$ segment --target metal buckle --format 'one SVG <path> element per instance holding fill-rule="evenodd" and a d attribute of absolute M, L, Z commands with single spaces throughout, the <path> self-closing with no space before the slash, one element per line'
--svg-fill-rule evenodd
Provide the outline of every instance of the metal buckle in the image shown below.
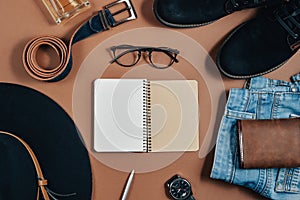
<path fill-rule="evenodd" d="M 111 26 L 117 26 L 125 22 L 133 20 L 137 18 L 136 12 L 135 11 L 130 0 L 119 0 L 104 6 L 106 14 L 108 12 L 109 12 L 111 16 L 114 21 L 115 22 L 112 22 Z M 125 12 L 128 11 L 130 15 L 129 17 L 122 19 L 118 21 L 117 21 L 112 17 L 114 16 L 124 12 Z M 126 7 L 113 13 L 110 12 L 110 8 L 119 4 L 122 4 L 120 3 L 125 3 Z"/>

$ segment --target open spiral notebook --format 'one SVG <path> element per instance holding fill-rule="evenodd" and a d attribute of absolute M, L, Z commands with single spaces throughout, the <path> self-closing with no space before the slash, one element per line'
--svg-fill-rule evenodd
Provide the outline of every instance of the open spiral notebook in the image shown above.
<path fill-rule="evenodd" d="M 199 148 L 199 130 L 198 107 L 198 83 L 194 80 L 162 80 L 149 81 L 145 79 L 98 79 L 94 81 L 94 150 L 97 152 L 154 152 L 197 151 Z"/>

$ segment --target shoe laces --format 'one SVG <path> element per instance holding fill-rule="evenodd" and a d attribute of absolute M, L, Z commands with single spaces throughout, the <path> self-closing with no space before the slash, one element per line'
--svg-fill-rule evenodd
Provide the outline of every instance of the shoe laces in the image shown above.
<path fill-rule="evenodd" d="M 252 8 L 261 6 L 267 3 L 268 2 L 270 2 L 270 4 L 274 4 L 272 2 L 274 1 L 275 3 L 282 0 L 227 0 L 225 4 L 225 10 L 227 13 L 231 13 L 235 11 L 241 10 L 245 8 Z"/>
<path fill-rule="evenodd" d="M 287 32 L 295 39 L 297 39 L 299 36 L 300 35 L 296 32 L 298 28 L 300 31 L 300 5 L 295 3 L 296 2 L 290 2 L 285 4 L 280 8 L 274 11 L 274 14 L 276 19 Z"/>
<path fill-rule="evenodd" d="M 232 5 L 235 9 L 241 8 L 249 5 L 253 6 L 255 5 L 259 5 L 267 0 L 230 0 L 230 1 Z"/>

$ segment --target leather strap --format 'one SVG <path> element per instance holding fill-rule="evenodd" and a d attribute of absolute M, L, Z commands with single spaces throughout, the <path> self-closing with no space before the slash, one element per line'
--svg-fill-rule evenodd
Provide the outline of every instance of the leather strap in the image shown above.
<path fill-rule="evenodd" d="M 187 199 L 185 200 L 194 200 L 196 199 L 192 196 L 191 196 Z"/>
<path fill-rule="evenodd" d="M 23 140 L 17 136 L 11 133 L 3 131 L 0 131 L 0 134 L 4 134 L 12 137 L 19 141 L 26 149 L 28 152 L 32 160 L 35 167 L 38 178 L 38 187 L 37 200 L 38 200 L 41 192 L 44 199 L 45 200 L 50 200 L 49 196 L 47 192 L 46 185 L 47 187 L 47 181 L 44 177 L 39 163 L 33 151 L 27 143 Z"/>
<path fill-rule="evenodd" d="M 61 80 L 66 77 L 71 70 L 72 66 L 72 45 L 79 41 L 84 39 L 96 33 L 104 31 L 109 30 L 109 28 L 137 18 L 135 11 L 130 0 L 119 0 L 105 6 L 104 10 L 100 10 L 97 15 L 94 16 L 86 22 L 79 26 L 76 30 L 72 35 L 67 46 L 59 37 L 48 35 L 34 38 L 27 43 L 23 51 L 23 64 L 25 69 L 30 76 L 38 80 L 43 81 L 53 82 Z M 46 69 L 40 66 L 39 65 L 36 58 L 37 52 L 42 45 L 48 46 L 54 50 L 60 59 L 59 65 L 51 69 Z M 114 18 L 114 16 L 124 12 L 128 12 L 130 17 L 116 21 Z M 111 13 L 110 8 L 119 4 L 125 4 L 125 8 Z"/>

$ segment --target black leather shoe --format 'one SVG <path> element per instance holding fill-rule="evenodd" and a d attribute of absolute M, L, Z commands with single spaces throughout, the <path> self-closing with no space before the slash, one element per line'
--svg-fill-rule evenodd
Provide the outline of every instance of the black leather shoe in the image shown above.
<path fill-rule="evenodd" d="M 194 27 L 206 25 L 212 22 L 233 12 L 244 9 L 265 6 L 277 5 L 282 4 L 285 0 L 154 0 L 153 10 L 156 17 L 160 22 L 170 27 L 182 28 L 187 27 Z"/>
<path fill-rule="evenodd" d="M 271 12 L 264 16 L 258 17 L 243 24 L 236 28 L 229 36 L 221 46 L 217 56 L 217 64 L 221 72 L 225 75 L 231 78 L 248 78 L 265 74 L 270 72 L 280 67 L 292 56 L 296 53 L 300 46 L 300 0 L 291 0 L 290 2 L 286 3 L 279 8 Z"/>

